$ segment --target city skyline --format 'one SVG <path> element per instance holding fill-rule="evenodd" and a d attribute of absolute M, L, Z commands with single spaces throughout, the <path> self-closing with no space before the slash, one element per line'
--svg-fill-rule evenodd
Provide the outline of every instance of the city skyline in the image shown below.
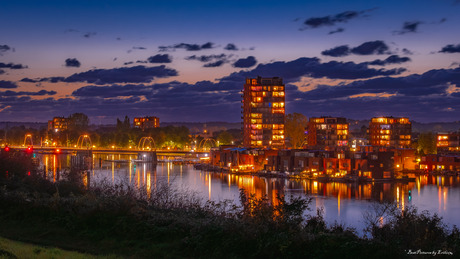
<path fill-rule="evenodd" d="M 460 1 L 435 1 L 423 0 L 416 3 L 389 1 L 382 3 L 378 1 L 290 1 L 281 3 L 276 1 L 226 2 L 198 1 L 170 1 L 166 3 L 154 1 L 40 1 L 1 2 L 0 21 L 6 25 L 0 29 L 0 121 L 46 121 L 56 116 L 67 116 L 77 111 L 88 115 L 93 123 L 110 123 L 121 117 L 157 116 L 163 121 L 241 121 L 241 91 L 247 77 L 282 77 L 286 87 L 286 114 L 296 112 L 312 117 L 327 115 L 355 119 L 368 119 L 379 116 L 400 116 L 421 122 L 458 121 L 460 113 L 460 37 L 458 33 Z"/>

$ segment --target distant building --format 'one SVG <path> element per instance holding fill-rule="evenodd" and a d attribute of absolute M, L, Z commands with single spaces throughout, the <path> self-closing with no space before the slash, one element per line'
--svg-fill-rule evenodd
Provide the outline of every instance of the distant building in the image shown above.
<path fill-rule="evenodd" d="M 408 118 L 402 117 L 398 118 L 392 117 L 375 117 L 371 119 L 369 127 L 369 141 L 372 146 L 388 147 L 399 148 L 409 148 L 411 145 L 411 123 Z"/>
<path fill-rule="evenodd" d="M 145 117 L 135 117 L 133 121 L 133 127 L 136 128 L 140 128 L 143 130 L 145 129 L 156 128 L 160 127 L 159 118 L 157 117 L 151 116 L 147 116 Z"/>
<path fill-rule="evenodd" d="M 52 131 L 57 132 L 65 130 L 67 130 L 69 125 L 70 120 L 69 118 L 61 117 L 54 117 L 53 120 L 49 120 L 48 123 L 48 131 Z"/>
<path fill-rule="evenodd" d="M 276 77 L 270 78 L 264 78 L 258 77 L 256 78 L 247 78 L 244 86 L 243 95 L 243 118 L 243 143 L 245 147 L 256 148 L 284 148 L 285 142 L 284 122 L 285 118 L 285 87 L 281 78 Z"/>
<path fill-rule="evenodd" d="M 309 120 L 307 128 L 307 134 L 308 146 L 318 148 L 331 150 L 337 147 L 344 147 L 348 146 L 349 125 L 347 122 L 346 118 L 338 117 L 320 117 L 316 118 L 314 117 Z"/>
<path fill-rule="evenodd" d="M 460 151 L 460 133 L 458 132 L 451 132 L 449 133 L 437 133 L 436 144 L 438 151 Z"/>

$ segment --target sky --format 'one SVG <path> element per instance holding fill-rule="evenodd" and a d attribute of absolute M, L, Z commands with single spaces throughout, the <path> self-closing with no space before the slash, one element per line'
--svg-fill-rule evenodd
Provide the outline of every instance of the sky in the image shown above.
<path fill-rule="evenodd" d="M 282 77 L 286 87 L 286 113 L 301 113 L 308 117 L 327 116 L 339 116 L 354 119 L 367 119 L 377 116 L 405 116 L 417 122 L 441 122 L 460 121 L 460 0 L 348 1 L 199 1 L 124 1 L 120 0 L 106 1 L 44 1 L 0 0 L 0 117 L 0 121 L 45 122 L 56 116 L 66 116 L 78 112 L 86 113 L 94 124 L 115 123 L 116 118 L 147 116 L 156 116 L 165 122 L 241 121 L 241 92 L 246 77 Z"/>

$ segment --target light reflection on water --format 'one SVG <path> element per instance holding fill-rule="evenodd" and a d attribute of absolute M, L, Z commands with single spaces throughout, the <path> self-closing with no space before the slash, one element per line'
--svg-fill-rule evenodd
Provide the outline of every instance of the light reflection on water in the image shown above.
<path fill-rule="evenodd" d="M 146 163 L 135 163 L 130 160 L 138 158 L 134 155 L 103 155 L 93 155 L 92 169 L 89 177 L 83 179 L 84 183 L 92 186 L 104 182 L 108 183 L 129 185 L 146 191 L 148 195 L 157 188 L 157 183 L 162 181 L 167 182 L 180 189 L 195 192 L 202 198 L 216 201 L 229 200 L 239 201 L 239 189 L 243 188 L 248 192 L 259 198 L 266 196 L 272 203 L 276 204 L 278 195 L 299 195 L 313 197 L 311 214 L 316 212 L 316 208 L 322 208 L 324 212 L 324 218 L 330 224 L 336 222 L 354 227 L 360 230 L 364 228 L 363 213 L 369 210 L 373 201 L 388 201 L 395 202 L 400 210 L 409 205 L 415 205 L 420 211 L 427 210 L 431 213 L 436 213 L 444 218 L 444 222 L 451 226 L 460 224 L 460 176 L 435 176 L 429 175 L 417 176 L 415 182 L 405 183 L 372 183 L 362 184 L 340 183 L 326 183 L 310 180 L 294 180 L 258 177 L 206 172 L 194 169 L 192 165 L 175 165 L 171 163 L 164 163 L 156 166 Z M 70 155 L 40 155 L 41 168 L 46 170 L 48 179 L 52 181 L 58 181 L 62 171 L 70 166 Z"/>

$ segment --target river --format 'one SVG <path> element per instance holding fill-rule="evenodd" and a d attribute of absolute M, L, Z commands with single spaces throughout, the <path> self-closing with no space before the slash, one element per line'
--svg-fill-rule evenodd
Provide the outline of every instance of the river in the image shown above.
<path fill-rule="evenodd" d="M 215 201 L 232 200 L 239 203 L 239 190 L 242 188 L 260 198 L 265 196 L 272 202 L 276 202 L 276 195 L 312 197 L 311 213 L 316 213 L 316 208 L 323 209 L 325 221 L 329 224 L 340 223 L 357 229 L 360 234 L 365 225 L 362 214 L 370 210 L 377 201 L 387 201 L 394 202 L 400 210 L 409 205 L 414 205 L 419 211 L 428 210 L 431 214 L 437 213 L 449 227 L 460 224 L 460 176 L 417 176 L 415 182 L 405 183 L 367 183 L 363 184 L 341 183 L 324 183 L 312 180 L 298 180 L 271 178 L 200 171 L 194 169 L 192 165 L 176 165 L 172 163 L 162 163 L 155 166 L 145 163 L 134 163 L 130 161 L 137 158 L 133 155 L 105 154 L 98 154 L 94 156 L 89 185 L 93 186 L 103 182 L 128 185 L 151 192 L 158 182 L 167 182 L 177 189 L 196 193 L 201 198 Z M 57 155 L 38 155 L 41 165 L 48 173 L 48 178 L 52 181 L 58 180 L 60 172 L 70 167 L 70 155 L 63 154 Z"/>

